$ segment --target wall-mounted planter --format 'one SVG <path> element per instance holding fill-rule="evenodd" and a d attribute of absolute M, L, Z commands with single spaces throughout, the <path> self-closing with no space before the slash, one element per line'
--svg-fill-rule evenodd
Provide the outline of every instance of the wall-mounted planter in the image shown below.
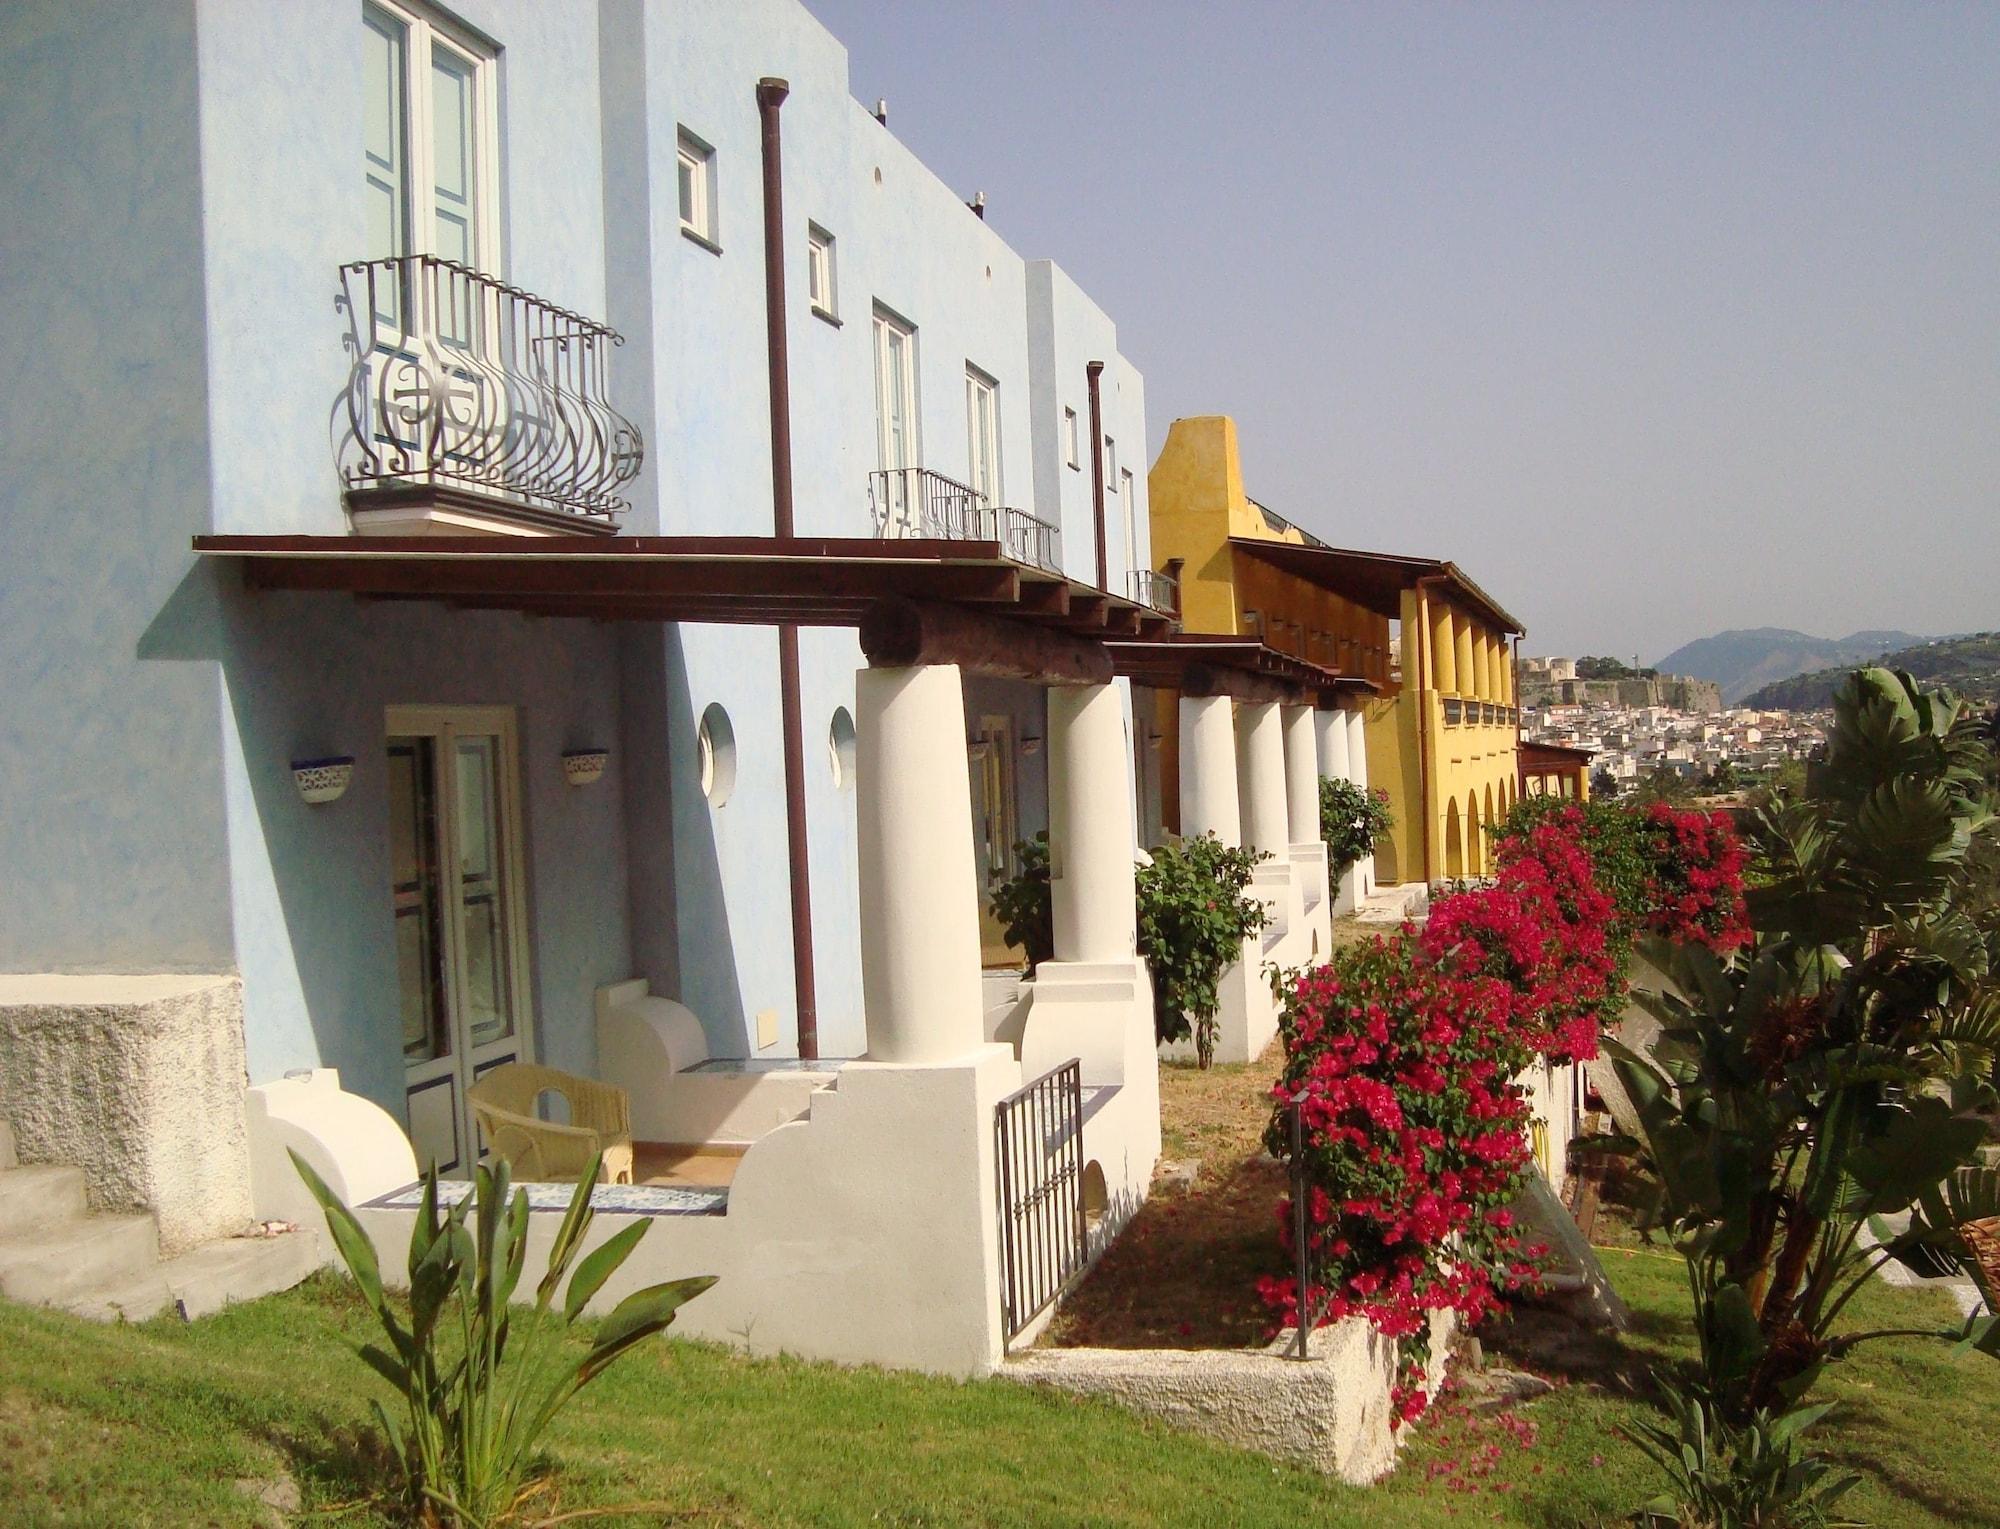
<path fill-rule="evenodd" d="M 336 756 L 327 758 L 292 761 L 291 766 L 296 786 L 303 800 L 309 804 L 331 803 L 344 795 L 352 779 L 354 760 L 351 756 Z"/>
<path fill-rule="evenodd" d="M 565 779 L 571 787 L 581 787 L 594 783 L 602 776 L 608 761 L 608 751 L 599 749 L 569 750 L 561 756 Z"/>

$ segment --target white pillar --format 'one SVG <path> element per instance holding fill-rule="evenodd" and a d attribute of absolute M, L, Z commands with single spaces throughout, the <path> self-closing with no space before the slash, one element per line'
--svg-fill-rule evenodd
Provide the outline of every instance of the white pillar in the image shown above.
<path fill-rule="evenodd" d="M 1128 960 L 1136 954 L 1134 847 L 1131 834 L 1133 773 L 1126 753 L 1123 701 L 1114 684 L 1052 688 L 1048 694 L 1049 817 L 1054 951 L 1058 961 L 1097 962 Z"/>
<path fill-rule="evenodd" d="M 1364 712 L 1360 704 L 1344 712 L 1348 742 L 1348 778 L 1363 791 L 1368 790 L 1368 775 Z M 1354 868 L 1356 896 L 1364 899 L 1372 895 L 1376 887 L 1374 856 L 1370 853 L 1362 858 Z"/>
<path fill-rule="evenodd" d="M 1313 709 L 1304 705 L 1281 707 L 1289 841 L 1295 845 L 1319 843 L 1318 785 L 1319 779 Z"/>
<path fill-rule="evenodd" d="M 867 668 L 857 675 L 856 704 L 858 872 L 865 1018 L 870 1059 L 887 1062 L 933 1062 L 965 1056 L 983 1043 L 980 939 L 961 677 L 955 664 L 910 668 Z"/>
<path fill-rule="evenodd" d="M 1237 767 L 1243 841 L 1249 847 L 1284 857 L 1290 841 L 1285 799 L 1286 778 L 1281 720 L 1275 703 L 1241 703 L 1237 709 Z"/>
<path fill-rule="evenodd" d="M 1316 714 L 1316 723 L 1319 737 L 1319 772 L 1328 779 L 1346 780 L 1349 774 L 1348 751 L 1348 729 L 1346 713 L 1339 709 L 1321 709 Z"/>
<path fill-rule="evenodd" d="M 1242 844 L 1233 702 L 1226 696 L 1194 697 L 1182 696 L 1179 701 L 1179 786 L 1182 835 L 1189 837 L 1212 832 L 1223 844 L 1234 846 Z"/>

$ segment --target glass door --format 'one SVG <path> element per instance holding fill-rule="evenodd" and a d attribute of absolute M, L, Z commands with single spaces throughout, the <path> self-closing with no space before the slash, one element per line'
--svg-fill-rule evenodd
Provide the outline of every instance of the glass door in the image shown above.
<path fill-rule="evenodd" d="M 527 990 L 514 721 L 509 708 L 395 708 L 389 710 L 387 743 L 392 901 L 406 1085 L 406 1124 L 419 1162 L 447 1173 L 467 1174 L 481 1152 L 465 1091 L 482 1072 L 508 1061 L 529 1058 L 533 1046 Z"/>
<path fill-rule="evenodd" d="M 1002 714 L 981 716 L 977 733 L 968 743 L 968 768 L 981 915 L 982 960 L 988 965 L 1006 965 L 1018 961 L 1018 953 L 1012 952 L 992 911 L 991 898 L 996 887 L 1019 870 L 1014 848 L 1018 838 L 1016 762 L 1013 721 Z"/>
<path fill-rule="evenodd" d="M 1002 502 L 1000 471 L 999 416 L 996 382 L 975 368 L 968 367 L 967 380 L 968 483 L 989 510 L 997 510 Z"/>
<path fill-rule="evenodd" d="M 913 328 L 879 310 L 874 318 L 878 444 L 878 462 L 885 499 L 876 512 L 884 518 L 883 534 L 890 536 L 923 536 L 922 501 L 917 478 L 915 367 L 915 334 Z"/>

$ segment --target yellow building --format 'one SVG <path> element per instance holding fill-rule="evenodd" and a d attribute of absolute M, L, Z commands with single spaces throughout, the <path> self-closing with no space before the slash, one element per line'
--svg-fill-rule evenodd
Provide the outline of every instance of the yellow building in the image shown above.
<path fill-rule="evenodd" d="M 1372 682 L 1377 691 L 1366 705 L 1367 780 L 1387 791 L 1396 826 L 1375 854 L 1375 879 L 1382 884 L 1485 875 L 1491 867 L 1485 830 L 1518 800 L 1518 704 L 1513 640 L 1525 629 L 1450 562 L 1332 548 L 1253 501 L 1244 491 L 1235 424 L 1227 415 L 1175 420 L 1149 476 L 1153 552 L 1163 571 L 1178 579 L 1184 630 L 1261 637 L 1268 645 Z M 1163 726 L 1162 797 L 1173 828 L 1179 781 L 1172 726 Z"/>

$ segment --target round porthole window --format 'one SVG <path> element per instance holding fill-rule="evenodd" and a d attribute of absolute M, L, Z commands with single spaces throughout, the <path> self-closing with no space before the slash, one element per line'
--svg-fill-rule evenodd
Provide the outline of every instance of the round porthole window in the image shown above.
<path fill-rule="evenodd" d="M 733 793 L 737 773 L 736 744 L 732 726 L 725 710 L 717 703 L 711 703 L 702 714 L 697 739 L 700 787 L 712 807 L 721 808 Z"/>
<path fill-rule="evenodd" d="M 856 752 L 856 738 L 854 722 L 848 709 L 843 706 L 835 709 L 831 719 L 828 738 L 829 762 L 836 787 L 843 791 L 853 787 Z"/>

